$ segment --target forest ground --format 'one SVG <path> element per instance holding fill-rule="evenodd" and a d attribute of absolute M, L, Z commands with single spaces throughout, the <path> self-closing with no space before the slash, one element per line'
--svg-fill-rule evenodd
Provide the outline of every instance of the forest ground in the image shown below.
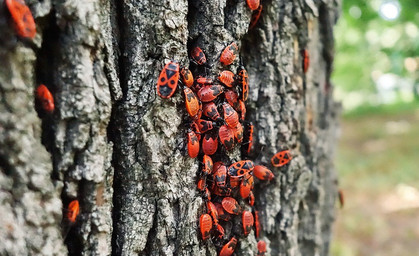
<path fill-rule="evenodd" d="M 389 256 L 401 255 L 405 256 L 416 255 L 419 250 L 419 224 L 418 220 L 419 210 L 419 102 L 409 104 L 399 104 L 383 107 L 364 107 L 346 114 L 342 117 L 341 132 L 336 160 L 336 165 L 339 175 L 339 185 L 345 195 L 345 208 L 339 211 L 334 226 L 334 236 L 331 248 L 331 255 L 336 256 L 374 255 Z"/>

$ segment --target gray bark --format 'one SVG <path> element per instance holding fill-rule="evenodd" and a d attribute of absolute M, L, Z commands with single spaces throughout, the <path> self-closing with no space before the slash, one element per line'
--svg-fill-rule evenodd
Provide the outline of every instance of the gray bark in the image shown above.
<path fill-rule="evenodd" d="M 255 29 L 247 31 L 251 13 L 244 0 L 181 0 L 106 1 L 32 0 L 27 2 L 36 18 L 38 34 L 33 41 L 16 39 L 4 6 L 0 4 L 0 29 L 3 39 L 0 46 L 0 143 L 0 255 L 175 255 L 217 255 L 218 242 L 201 242 L 197 220 L 205 210 L 204 201 L 196 189 L 199 161 L 189 158 L 185 152 L 186 116 L 184 101 L 179 89 L 171 99 L 165 100 L 156 95 L 156 80 L 164 64 L 171 59 L 179 61 L 182 66 L 189 66 L 188 53 L 196 43 L 204 50 L 211 67 L 206 71 L 213 76 L 224 69 L 217 60 L 226 45 L 234 41 L 239 45 L 241 60 L 249 73 L 250 89 L 246 120 L 254 122 L 256 130 L 254 152 L 250 157 L 254 162 L 269 166 L 271 156 L 282 148 L 290 148 L 294 158 L 289 166 L 272 169 L 276 177 L 272 183 L 258 182 L 255 187 L 256 207 L 262 214 L 262 239 L 268 243 L 268 255 L 327 255 L 334 215 L 337 179 L 333 166 L 333 160 L 339 105 L 332 100 L 333 87 L 329 81 L 333 58 L 333 26 L 337 18 L 338 0 L 323 0 L 263 1 L 263 14 Z M 54 96 L 56 108 L 52 116 L 35 109 L 34 90 L 41 83 L 47 84 Z M 247 238 L 240 238 L 236 255 L 256 255 L 256 242 L 253 231 Z M 81 212 L 74 226 L 65 221 L 66 207 L 73 198 L 80 200 Z M 305 48 L 309 50 L 311 61 L 309 71 L 303 74 L 300 50 Z M 242 159 L 237 147 L 225 157 Z M 234 71 L 239 63 L 232 65 Z"/>

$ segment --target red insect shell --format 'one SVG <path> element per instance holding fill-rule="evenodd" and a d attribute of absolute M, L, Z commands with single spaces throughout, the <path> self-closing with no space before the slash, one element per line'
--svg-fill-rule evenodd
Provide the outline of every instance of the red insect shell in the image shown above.
<path fill-rule="evenodd" d="M 160 74 L 157 83 L 157 91 L 158 95 L 162 98 L 169 98 L 173 95 L 176 90 L 178 84 L 179 76 L 179 64 L 175 62 L 172 61 L 165 65 Z"/>
<path fill-rule="evenodd" d="M 224 65 L 229 65 L 233 63 L 236 57 L 237 51 L 238 53 L 238 48 L 236 44 L 233 42 L 225 48 L 221 54 L 220 58 L 220 62 Z"/>
<path fill-rule="evenodd" d="M 241 100 L 239 100 L 239 107 L 240 115 L 240 119 L 242 122 L 245 118 L 246 112 L 246 108 L 244 102 Z"/>
<path fill-rule="evenodd" d="M 210 78 L 202 77 L 198 77 L 197 79 L 197 83 L 201 85 L 208 85 L 213 84 L 213 80 Z"/>
<path fill-rule="evenodd" d="M 198 190 L 200 191 L 204 191 L 206 187 L 206 181 L 205 177 L 201 177 L 198 182 L 197 185 Z"/>
<path fill-rule="evenodd" d="M 237 239 L 234 237 L 232 237 L 231 240 L 224 245 L 219 253 L 219 256 L 231 256 L 233 254 L 237 244 Z"/>
<path fill-rule="evenodd" d="M 203 158 L 203 167 L 202 171 L 207 175 L 211 174 L 213 170 L 213 162 L 210 156 L 206 155 L 204 155 Z"/>
<path fill-rule="evenodd" d="M 198 99 L 193 91 L 189 88 L 185 87 L 184 90 L 185 99 L 185 103 L 186 109 L 190 116 L 193 117 L 197 115 L 199 110 L 200 106 Z"/>
<path fill-rule="evenodd" d="M 213 225 L 211 217 L 209 214 L 204 214 L 200 216 L 200 229 L 202 236 L 202 238 L 204 241 L 210 238 L 210 233 Z"/>
<path fill-rule="evenodd" d="M 252 191 L 250 191 L 248 199 L 248 202 L 250 206 L 254 206 L 255 199 L 254 195 Z"/>
<path fill-rule="evenodd" d="M 199 152 L 199 141 L 194 131 L 190 130 L 189 129 L 188 136 L 188 141 L 187 145 L 188 153 L 191 158 L 196 158 Z"/>
<path fill-rule="evenodd" d="M 289 150 L 284 150 L 277 153 L 271 158 L 271 162 L 274 167 L 280 167 L 286 165 L 292 158 L 292 157 Z"/>
<path fill-rule="evenodd" d="M 197 120 L 201 119 L 203 111 L 203 104 L 199 101 L 198 100 L 199 104 L 198 112 L 195 116 L 191 117 L 195 120 Z"/>
<path fill-rule="evenodd" d="M 203 109 L 203 114 L 209 118 L 215 121 L 220 120 L 221 118 L 221 117 L 214 102 L 211 102 L 204 104 Z"/>
<path fill-rule="evenodd" d="M 223 103 L 224 117 L 225 123 L 231 128 L 235 128 L 239 122 L 238 114 L 237 113 L 230 104 L 226 103 Z"/>
<path fill-rule="evenodd" d="M 198 126 L 195 122 L 192 122 L 191 125 L 191 130 L 194 131 L 198 139 L 199 142 L 201 138 L 201 133 Z"/>
<path fill-rule="evenodd" d="M 218 214 L 217 210 L 215 206 L 212 202 L 208 201 L 207 204 L 208 212 L 211 216 L 213 218 L 213 222 L 216 223 L 218 223 Z"/>
<path fill-rule="evenodd" d="M 79 201 L 77 200 L 72 200 L 68 206 L 68 211 L 67 216 L 68 220 L 72 223 L 76 223 L 75 222 L 80 210 L 79 203 Z"/>
<path fill-rule="evenodd" d="M 48 89 L 44 84 L 42 84 L 36 88 L 36 97 L 41 103 L 43 109 L 47 112 L 51 113 L 54 111 L 55 107 L 54 103 L 54 99 L 51 93 Z"/>
<path fill-rule="evenodd" d="M 253 11 L 251 19 L 249 26 L 249 30 L 254 28 L 257 23 L 259 19 L 263 8 L 261 4 L 260 4 L 257 10 Z"/>
<path fill-rule="evenodd" d="M 198 92 L 198 98 L 203 102 L 209 102 L 215 100 L 222 92 L 223 94 L 223 87 L 220 85 L 209 85 L 202 87 Z"/>
<path fill-rule="evenodd" d="M 241 143 L 243 140 L 243 127 L 239 122 L 236 127 L 232 129 L 234 136 L 235 140 L 239 143 Z"/>
<path fill-rule="evenodd" d="M 239 109 L 240 107 L 238 99 L 238 95 L 235 91 L 231 90 L 225 90 L 224 95 L 225 93 L 225 97 L 229 105 L 230 104 L 235 109 Z"/>
<path fill-rule="evenodd" d="M 232 164 L 228 169 L 228 174 L 231 176 L 236 176 L 240 177 L 245 175 L 245 174 L 250 172 L 253 171 L 254 167 L 254 163 L 250 160 L 242 160 Z"/>
<path fill-rule="evenodd" d="M 257 247 L 258 251 L 257 256 L 264 256 L 267 251 L 266 247 L 266 243 L 262 240 L 260 240 L 257 245 Z"/>
<path fill-rule="evenodd" d="M 6 5 L 10 13 L 16 32 L 20 37 L 33 39 L 36 34 L 36 25 L 32 14 L 29 8 L 23 0 L 5 0 Z"/>
<path fill-rule="evenodd" d="M 259 211 L 254 211 L 254 219 L 255 221 L 254 225 L 255 229 L 255 234 L 256 238 L 259 238 L 260 233 L 261 229 L 261 227 L 259 217 Z"/>
<path fill-rule="evenodd" d="M 246 174 L 240 185 L 240 194 L 243 199 L 248 198 L 252 189 L 253 189 L 254 185 L 254 180 L 253 175 L 249 174 Z"/>
<path fill-rule="evenodd" d="M 202 65 L 206 63 L 206 57 L 204 53 L 200 47 L 195 47 L 191 52 L 191 56 L 194 61 L 195 62 L 199 65 Z"/>
<path fill-rule="evenodd" d="M 248 6 L 251 10 L 255 10 L 258 9 L 258 8 L 260 4 L 260 0 L 246 0 Z"/>
<path fill-rule="evenodd" d="M 216 170 L 214 174 L 214 178 L 216 185 L 220 188 L 225 188 L 226 184 L 227 173 L 227 169 L 225 165 L 220 165 L 222 166 L 219 166 L 217 170 Z"/>
<path fill-rule="evenodd" d="M 224 210 L 231 214 L 235 214 L 236 215 L 240 214 L 241 210 L 241 209 L 238 203 L 234 198 L 230 197 L 224 197 L 221 204 L 224 209 Z"/>
<path fill-rule="evenodd" d="M 201 133 L 205 133 L 206 132 L 213 129 L 214 127 L 214 123 L 211 121 L 206 120 L 202 119 L 198 119 L 200 120 L 195 121 L 198 126 L 199 129 Z"/>
<path fill-rule="evenodd" d="M 221 72 L 218 77 L 218 80 L 226 86 L 229 87 L 233 87 L 234 81 L 235 76 L 233 72 L 226 70 L 225 70 Z"/>
<path fill-rule="evenodd" d="M 218 213 L 219 219 L 225 221 L 229 221 L 231 217 L 231 215 L 225 211 L 221 204 L 217 203 L 214 203 L 214 204 L 216 208 Z"/>
<path fill-rule="evenodd" d="M 243 211 L 242 216 L 242 222 L 243 226 L 244 234 L 246 237 L 250 232 L 251 231 L 254 224 L 254 220 L 253 215 L 250 211 Z"/>
<path fill-rule="evenodd" d="M 240 66 L 238 69 L 238 81 L 242 88 L 242 100 L 245 101 L 248 99 L 249 90 L 248 75 L 247 71 L 245 70 L 243 66 Z"/>
<path fill-rule="evenodd" d="M 202 147 L 204 154 L 208 155 L 212 155 L 217 151 L 218 145 L 218 140 L 216 136 L 213 137 L 213 136 L 207 133 L 206 135 L 205 133 L 202 143 Z"/>
<path fill-rule="evenodd" d="M 231 194 L 231 189 L 227 187 L 225 188 L 221 188 L 217 186 L 216 185 L 212 191 L 213 194 L 220 196 L 230 196 Z"/>
<path fill-rule="evenodd" d="M 219 136 L 220 142 L 224 145 L 227 150 L 231 150 L 234 146 L 234 135 L 231 129 L 226 125 L 222 125 L 219 129 Z"/>
<path fill-rule="evenodd" d="M 182 68 L 180 71 L 181 77 L 183 84 L 189 88 L 193 86 L 194 80 L 192 72 L 188 69 L 186 68 Z"/>
<path fill-rule="evenodd" d="M 305 74 L 307 72 L 309 67 L 310 61 L 308 50 L 304 49 L 301 52 L 301 54 L 303 58 L 303 70 Z"/>
<path fill-rule="evenodd" d="M 256 165 L 254 168 L 253 173 L 254 176 L 260 180 L 271 180 L 274 178 L 274 174 L 269 169 L 264 166 L 260 165 Z"/>

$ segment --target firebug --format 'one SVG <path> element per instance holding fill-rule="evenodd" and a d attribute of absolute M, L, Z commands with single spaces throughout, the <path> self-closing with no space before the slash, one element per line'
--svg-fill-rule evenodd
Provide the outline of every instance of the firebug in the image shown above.
<path fill-rule="evenodd" d="M 191 158 L 196 158 L 199 152 L 199 141 L 194 131 L 193 132 L 191 128 L 188 132 L 188 140 L 187 145 L 188 153 Z"/>
<path fill-rule="evenodd" d="M 235 214 L 236 215 L 240 214 L 241 210 L 241 209 L 238 203 L 234 198 L 230 197 L 224 197 L 221 204 L 224 209 L 224 210 L 231 214 Z"/>
<path fill-rule="evenodd" d="M 210 156 L 206 155 L 204 155 L 203 158 L 203 169 L 202 169 L 205 174 L 208 175 L 212 173 L 213 169 L 213 162 Z"/>
<path fill-rule="evenodd" d="M 54 99 L 51 93 L 48 89 L 44 84 L 42 84 L 36 88 L 36 97 L 39 102 L 40 102 L 43 109 L 45 111 L 49 113 L 51 113 L 54 111 L 55 107 L 54 103 Z"/>
<path fill-rule="evenodd" d="M 255 224 L 254 222 L 255 232 L 255 237 L 258 238 L 259 238 L 261 229 L 259 214 L 259 211 L 254 211 L 254 216 Z"/>
<path fill-rule="evenodd" d="M 202 65 L 206 63 L 206 57 L 204 53 L 200 47 L 195 47 L 191 52 L 191 56 L 194 62 L 198 64 L 198 65 Z"/>
<path fill-rule="evenodd" d="M 208 133 L 207 132 L 204 136 L 202 143 L 202 149 L 204 153 L 205 154 L 209 155 L 213 155 L 217 150 L 218 146 L 218 141 L 217 136 L 214 136 Z"/>
<path fill-rule="evenodd" d="M 76 219 L 79 214 L 80 211 L 79 202 L 78 200 L 72 200 L 68 206 L 68 211 L 67 216 L 68 220 L 72 223 L 75 223 Z"/>
<path fill-rule="evenodd" d="M 232 64 L 234 61 L 236 57 L 238 50 L 238 49 L 237 45 L 233 42 L 225 48 L 221 54 L 220 58 L 220 62 L 224 65 L 226 66 Z"/>
<path fill-rule="evenodd" d="M 226 102 L 224 102 L 222 106 L 223 106 L 224 119 L 225 123 L 230 127 L 228 128 L 235 128 L 239 122 L 239 118 L 237 113 L 231 105 Z"/>
<path fill-rule="evenodd" d="M 190 116 L 193 117 L 197 115 L 199 110 L 200 106 L 197 96 L 195 94 L 190 88 L 186 87 L 184 89 L 185 103 L 186 109 Z"/>
<path fill-rule="evenodd" d="M 242 91 L 242 100 L 245 101 L 248 99 L 249 92 L 248 75 L 247 71 L 245 70 L 243 66 L 240 66 L 237 71 L 238 75 L 238 83 L 240 84 Z"/>
<path fill-rule="evenodd" d="M 224 146 L 227 150 L 231 150 L 234 146 L 234 135 L 232 130 L 226 125 L 222 125 L 219 129 L 219 137 L 220 141 Z"/>
<path fill-rule="evenodd" d="M 301 53 L 303 60 L 303 72 L 305 73 L 307 72 L 309 67 L 310 61 L 308 50 L 304 49 L 301 52 Z"/>
<path fill-rule="evenodd" d="M 254 11 L 254 10 L 258 9 L 258 8 L 260 4 L 260 0 L 246 0 L 247 4 L 250 9 Z"/>
<path fill-rule="evenodd" d="M 220 85 L 216 84 L 214 85 L 208 85 L 201 88 L 198 92 L 198 98 L 203 102 L 208 102 L 212 101 L 218 97 L 222 92 L 223 94 L 223 87 Z"/>
<path fill-rule="evenodd" d="M 179 64 L 173 61 L 171 61 L 165 65 L 160 74 L 157 83 L 157 91 L 158 95 L 162 98 L 169 98 L 173 95 L 176 90 L 178 84 L 179 76 Z"/>
<path fill-rule="evenodd" d="M 271 158 L 271 162 L 274 167 L 280 167 L 286 165 L 292 158 L 292 157 L 289 150 L 284 150 L 277 153 Z"/>
<path fill-rule="evenodd" d="M 32 14 L 29 8 L 23 0 L 5 0 L 6 5 L 10 13 L 13 23 L 16 32 L 20 37 L 33 39 L 36 34 L 36 25 Z"/>
<path fill-rule="evenodd" d="M 233 108 L 237 110 L 240 106 L 239 105 L 238 97 L 239 97 L 237 93 L 234 91 L 230 89 L 226 90 L 225 90 L 224 94 L 227 101 Z"/>
<path fill-rule="evenodd" d="M 202 214 L 200 217 L 200 229 L 202 237 L 202 238 L 204 241 L 210 238 L 210 234 L 213 225 L 211 217 L 209 214 Z"/>
<path fill-rule="evenodd" d="M 254 168 L 253 173 L 254 176 L 260 180 L 271 180 L 274 178 L 274 174 L 269 169 L 264 166 L 260 165 L 256 165 Z"/>
<path fill-rule="evenodd" d="M 254 224 L 254 220 L 253 215 L 250 211 L 243 211 L 242 216 L 242 222 L 243 226 L 244 234 L 246 237 L 250 232 L 251 231 Z"/>
<path fill-rule="evenodd" d="M 229 242 L 226 243 L 222 248 L 219 253 L 219 256 L 231 256 L 233 254 L 237 244 L 237 239 L 234 237 L 232 237 Z"/>
<path fill-rule="evenodd" d="M 194 80 L 192 72 L 188 69 L 186 68 L 182 68 L 180 71 L 182 83 L 189 88 L 193 86 Z"/>
<path fill-rule="evenodd" d="M 203 77 L 198 77 L 196 81 L 198 84 L 203 85 L 208 85 L 213 84 L 213 80 L 211 78 Z"/>
<path fill-rule="evenodd" d="M 250 160 L 241 160 L 230 165 L 230 166 L 228 169 L 228 174 L 231 176 L 238 176 L 240 177 L 245 175 L 245 174 L 250 172 L 254 170 L 254 163 Z"/>
<path fill-rule="evenodd" d="M 202 119 L 198 119 L 197 121 L 196 119 L 196 124 L 197 124 L 199 129 L 201 133 L 204 133 L 208 131 L 213 129 L 215 124 L 213 121 L 210 121 Z"/>
<path fill-rule="evenodd" d="M 222 119 L 214 102 L 211 102 L 204 104 L 203 109 L 203 114 L 207 117 L 213 120 L 214 121 L 219 121 Z"/>
<path fill-rule="evenodd" d="M 225 70 L 221 72 L 218 77 L 218 80 L 226 86 L 229 87 L 233 87 L 233 86 L 235 79 L 234 80 L 235 76 L 234 73 L 228 70 Z"/>
<path fill-rule="evenodd" d="M 232 129 L 234 135 L 235 141 L 236 139 L 237 143 L 241 143 L 243 140 L 243 127 L 239 122 L 236 127 Z"/>
<path fill-rule="evenodd" d="M 260 240 L 257 245 L 257 247 L 258 251 L 257 256 L 265 256 L 265 254 L 267 251 L 266 246 L 266 242 L 265 242 L 262 240 Z"/>
<path fill-rule="evenodd" d="M 249 173 L 246 174 L 245 174 L 244 178 L 242 181 L 240 185 L 240 196 L 244 199 L 248 198 L 254 186 L 254 180 L 253 175 L 252 175 Z"/>

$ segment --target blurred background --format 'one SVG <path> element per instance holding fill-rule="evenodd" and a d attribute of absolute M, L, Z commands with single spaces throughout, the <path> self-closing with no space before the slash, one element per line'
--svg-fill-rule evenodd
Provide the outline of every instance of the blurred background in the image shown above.
<path fill-rule="evenodd" d="M 339 175 L 339 186 L 345 197 L 345 207 L 338 211 L 331 248 L 331 256 L 378 255 L 419 256 L 419 70 L 419 0 L 343 0 L 342 13 L 335 30 L 336 42 L 335 68 L 332 80 L 335 86 L 335 98 L 343 104 L 344 110 L 341 122 L 341 135 L 337 153 L 336 164 Z"/>

